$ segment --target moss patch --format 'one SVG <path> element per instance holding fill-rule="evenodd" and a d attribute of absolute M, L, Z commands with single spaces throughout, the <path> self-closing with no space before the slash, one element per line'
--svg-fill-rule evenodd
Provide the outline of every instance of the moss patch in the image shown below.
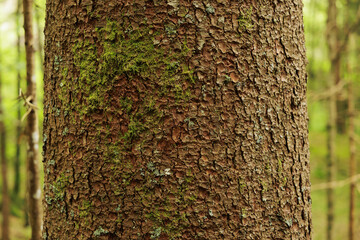
<path fill-rule="evenodd" d="M 186 59 L 189 52 L 185 42 L 179 42 L 176 50 L 159 48 L 160 41 L 156 39 L 161 33 L 153 32 L 149 26 L 138 29 L 134 29 L 129 25 L 108 20 L 107 26 L 95 29 L 98 40 L 96 44 L 81 40 L 73 45 L 75 71 L 78 71 L 79 78 L 67 79 L 69 68 L 62 69 L 62 75 L 60 100 L 65 104 L 66 113 L 71 110 L 79 113 L 81 117 L 97 112 L 107 112 L 111 106 L 112 92 L 118 81 L 126 79 L 130 86 L 134 80 L 144 85 L 136 90 L 139 96 L 147 96 L 140 99 L 133 100 L 134 96 L 114 96 L 121 98 L 121 107 L 118 111 L 122 111 L 126 114 L 125 118 L 129 120 L 127 132 L 123 133 L 122 137 L 127 143 L 138 137 L 143 132 L 153 128 L 161 122 L 162 111 L 159 105 L 159 98 L 173 99 L 177 104 L 191 99 L 191 86 L 195 81 L 193 73 L 188 67 Z M 68 101 L 70 90 L 72 101 Z M 134 101 L 138 102 L 134 108 Z"/>
<path fill-rule="evenodd" d="M 241 12 L 239 18 L 238 16 L 239 27 L 239 29 L 238 27 L 240 33 L 247 30 L 251 30 L 254 27 L 253 22 L 251 18 L 252 12 L 252 7 L 248 8 L 250 9 L 242 10 Z"/>
<path fill-rule="evenodd" d="M 155 38 L 160 33 L 151 33 L 150 28 L 132 29 L 132 27 L 122 25 L 116 22 L 109 21 L 105 27 L 96 29 L 99 40 L 97 45 L 91 43 L 87 41 L 83 42 L 78 42 L 73 46 L 74 62 L 79 71 L 79 79 L 73 79 L 72 88 L 75 94 L 81 91 L 87 104 L 82 104 L 81 108 L 83 113 L 89 113 L 92 111 L 105 110 L 108 103 L 104 98 L 107 91 L 111 90 L 111 88 L 120 76 L 125 76 L 129 82 L 134 78 L 138 78 L 151 84 L 155 88 L 147 90 L 155 90 L 156 87 L 161 89 L 152 93 L 153 95 L 162 94 L 167 94 L 176 92 L 175 97 L 182 98 L 187 97 L 188 93 L 183 89 L 182 84 L 185 81 L 194 81 L 192 74 L 185 63 L 184 59 L 189 51 L 185 43 L 181 43 L 180 51 L 173 51 L 170 49 L 163 49 L 155 46 L 156 41 Z M 63 75 L 66 76 L 68 69 L 63 69 Z"/>
<path fill-rule="evenodd" d="M 63 172 L 58 179 L 52 184 L 49 184 L 49 188 L 51 193 L 53 194 L 49 195 L 45 195 L 45 200 L 50 208 L 52 208 L 51 204 L 56 204 L 56 207 L 60 207 L 60 202 L 61 204 L 64 200 L 66 187 L 67 187 L 69 179 Z"/>

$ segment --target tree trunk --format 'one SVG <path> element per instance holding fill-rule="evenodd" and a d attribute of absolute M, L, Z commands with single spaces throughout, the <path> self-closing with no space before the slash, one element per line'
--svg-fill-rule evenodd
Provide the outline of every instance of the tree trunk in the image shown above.
<path fill-rule="evenodd" d="M 37 240 L 41 238 L 42 222 L 41 199 L 41 193 L 39 175 L 39 162 L 38 158 L 39 146 L 39 138 L 38 119 L 36 111 L 36 81 L 34 65 L 34 51 L 33 28 L 33 19 L 32 14 L 33 8 L 33 4 L 32 0 L 23 0 L 24 16 L 25 43 L 26 53 L 26 67 L 27 73 L 26 78 L 27 86 L 26 99 L 29 110 L 29 114 L 27 115 L 26 132 L 28 141 L 27 158 L 28 178 L 27 182 L 29 218 L 32 231 L 32 240 Z"/>
<path fill-rule="evenodd" d="M 307 125 L 305 53 L 301 1 L 254 1 L 250 4 L 239 1 L 120 1 L 112 3 L 97 1 L 66 2 L 56 0 L 48 2 L 45 32 L 44 164 L 45 174 L 45 194 L 44 239 L 311 239 L 309 160 Z"/>
<path fill-rule="evenodd" d="M 335 179 L 336 169 L 335 165 L 336 157 L 335 153 L 336 151 L 336 113 L 336 96 L 334 93 L 330 98 L 329 116 L 328 131 L 328 146 L 327 169 L 328 172 L 327 181 L 332 183 Z M 327 204 L 328 208 L 327 217 L 327 239 L 329 240 L 333 239 L 333 235 L 334 213 L 334 192 L 333 188 L 327 188 Z"/>
<path fill-rule="evenodd" d="M 349 82 L 348 91 L 348 104 L 349 126 L 349 136 L 350 158 L 350 162 L 349 167 L 350 177 L 352 180 L 350 186 L 350 195 L 349 218 L 349 240 L 355 240 L 355 197 L 356 183 L 353 179 L 356 173 L 356 161 L 355 157 L 356 153 L 355 134 L 355 121 L 354 123 L 355 117 L 355 104 L 353 90 L 352 92 L 353 84 Z"/>
<path fill-rule="evenodd" d="M 7 171 L 6 148 L 6 132 L 4 120 L 3 106 L 2 97 L 2 79 L 1 75 L 2 73 L 0 71 L 0 151 L 2 186 L 2 210 L 1 208 L 2 214 L 2 240 L 9 240 L 10 232 L 9 233 L 10 219 L 10 199 L 8 189 Z"/>
<path fill-rule="evenodd" d="M 20 138 L 22 129 L 21 126 L 21 107 L 19 104 L 17 107 L 17 113 L 16 134 L 16 150 L 14 162 L 14 188 L 13 190 L 14 198 L 18 198 L 19 196 L 21 180 L 20 169 L 20 150 L 21 152 Z M 16 22 L 17 36 L 17 63 L 19 64 L 21 61 L 21 53 L 20 32 L 20 22 L 21 0 L 17 0 Z M 19 67 L 17 69 L 17 87 L 16 91 L 17 96 L 19 94 L 19 90 L 21 87 L 21 71 Z"/>
<path fill-rule="evenodd" d="M 347 109 L 348 107 L 346 98 L 342 95 L 344 95 L 343 91 L 342 91 L 336 94 L 336 106 L 337 112 L 336 117 L 337 115 L 336 124 L 337 133 L 342 134 L 346 134 L 347 121 L 346 121 L 348 118 L 347 113 Z M 340 61 L 339 63 L 339 68 L 340 66 Z"/>
<path fill-rule="evenodd" d="M 337 21 L 336 23 L 337 15 L 336 0 L 329 0 L 327 26 L 329 54 L 330 59 L 331 63 L 331 68 L 329 78 L 329 89 L 333 88 L 337 83 L 340 78 L 340 54 L 338 53 L 339 49 L 338 32 Z M 337 94 L 332 94 L 329 99 L 329 111 L 328 134 L 328 147 L 327 168 L 328 174 L 327 181 L 332 183 L 335 179 L 336 167 L 335 169 L 336 147 L 336 130 L 337 108 Z M 327 204 L 328 208 L 327 217 L 327 240 L 332 240 L 333 238 L 334 207 L 334 191 L 331 187 L 327 191 Z"/>
<path fill-rule="evenodd" d="M 37 50 L 39 54 L 40 64 L 42 72 L 42 73 L 44 72 L 44 68 L 43 49 L 43 31 L 41 28 L 40 23 L 42 19 L 41 18 L 41 14 L 39 13 L 40 9 L 38 7 L 35 11 L 36 29 L 37 36 L 36 40 L 37 44 Z"/>

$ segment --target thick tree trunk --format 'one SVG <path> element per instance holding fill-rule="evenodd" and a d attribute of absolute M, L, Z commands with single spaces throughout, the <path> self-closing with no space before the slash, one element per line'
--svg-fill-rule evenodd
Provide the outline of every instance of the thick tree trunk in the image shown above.
<path fill-rule="evenodd" d="M 301 1 L 255 1 L 251 4 L 238 1 L 119 1 L 115 3 L 86 1 L 48 1 L 45 34 L 45 91 L 44 140 L 45 196 L 44 239 L 300 239 L 311 239 L 309 163 L 307 124 L 305 55 Z"/>
<path fill-rule="evenodd" d="M 0 158 L 1 162 L 2 194 L 2 209 L 1 207 L 2 215 L 2 240 L 9 240 L 10 234 L 9 229 L 10 223 L 10 199 L 8 189 L 7 169 L 6 150 L 6 132 L 4 120 L 3 104 L 2 99 L 2 80 L 1 73 L 0 74 L 0 129 Z"/>
<path fill-rule="evenodd" d="M 32 9 L 33 4 L 32 0 L 23 0 L 24 16 L 25 43 L 26 53 L 26 67 L 27 73 L 26 77 L 27 87 L 26 98 L 28 103 L 27 105 L 31 110 L 27 116 L 26 131 L 28 142 L 27 157 L 28 179 L 28 195 L 27 193 L 28 199 L 29 218 L 32 231 L 32 240 L 37 240 L 41 238 L 42 222 L 41 199 L 41 193 L 39 175 L 39 139 L 38 118 L 35 109 L 37 103 L 36 98 L 36 81 L 34 65 L 34 51 L 33 28 L 33 19 L 32 15 L 33 7 Z"/>

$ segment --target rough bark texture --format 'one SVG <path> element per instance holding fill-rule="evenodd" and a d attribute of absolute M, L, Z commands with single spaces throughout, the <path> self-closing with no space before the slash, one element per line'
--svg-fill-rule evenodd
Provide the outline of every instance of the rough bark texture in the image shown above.
<path fill-rule="evenodd" d="M 26 53 L 26 69 L 27 73 L 26 77 L 27 87 L 26 98 L 29 103 L 28 106 L 31 110 L 27 116 L 26 129 L 26 133 L 28 142 L 27 151 L 28 184 L 27 188 L 28 194 L 27 193 L 28 200 L 29 218 L 32 231 L 32 240 L 37 240 L 41 238 L 42 221 L 41 200 L 41 193 L 39 175 L 39 139 L 38 118 L 34 107 L 37 103 L 36 98 L 36 81 L 34 65 L 34 51 L 33 28 L 32 8 L 33 4 L 32 0 L 23 0 L 24 16 L 25 43 Z"/>
<path fill-rule="evenodd" d="M 328 36 L 327 36 L 329 51 L 329 55 L 331 63 L 331 68 L 329 76 L 329 89 L 335 87 L 340 78 L 340 60 L 338 35 L 338 29 L 336 20 L 337 18 L 337 13 L 336 0 L 329 0 L 328 10 L 327 31 Z M 336 154 L 336 136 L 337 102 L 336 104 L 337 94 L 332 94 L 329 99 L 328 141 L 328 146 L 327 169 L 328 174 L 327 181 L 332 183 L 335 179 L 336 165 L 335 167 Z M 334 191 L 332 187 L 327 190 L 327 239 L 332 240 L 333 238 L 334 210 Z"/>
<path fill-rule="evenodd" d="M 0 152 L 1 170 L 2 186 L 1 184 L 2 190 L 2 204 L 1 202 L 2 209 L 1 207 L 2 215 L 2 232 L 1 236 L 2 236 L 1 240 L 9 240 L 10 233 L 9 230 L 10 222 L 9 224 L 10 218 L 10 199 L 8 189 L 7 171 L 6 148 L 6 131 L 4 121 L 3 111 L 2 92 L 2 78 L 0 75 L 0 132 Z"/>
<path fill-rule="evenodd" d="M 45 194 L 44 239 L 311 239 L 309 161 L 307 124 L 305 55 L 301 1 L 184 1 L 180 0 L 158 1 L 69 1 L 48 0 L 45 35 L 44 165 L 45 173 Z"/>

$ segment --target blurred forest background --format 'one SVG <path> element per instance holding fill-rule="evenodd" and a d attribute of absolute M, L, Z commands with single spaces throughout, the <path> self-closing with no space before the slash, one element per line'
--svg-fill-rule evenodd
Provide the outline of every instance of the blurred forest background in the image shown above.
<path fill-rule="evenodd" d="M 359 178 L 357 169 L 350 159 L 357 161 L 359 153 L 356 148 L 360 143 L 360 117 L 358 113 L 360 101 L 360 0 L 304 0 L 304 20 L 306 36 L 307 56 L 309 61 L 308 68 L 308 95 L 309 129 L 311 160 L 313 238 L 317 240 L 328 239 L 351 239 L 349 235 L 350 193 L 351 185 L 353 190 L 353 199 L 358 199 L 360 195 L 360 184 L 356 188 L 355 183 Z M 25 81 L 26 69 L 24 41 L 23 19 L 20 1 L 14 0 L 0 0 L 0 75 L 3 112 L 0 116 L 0 120 L 4 121 L 6 133 L 6 153 L 9 188 L 11 200 L 10 239 L 30 239 L 30 229 L 26 215 L 25 193 L 26 179 L 26 140 L 23 133 L 24 123 L 20 120 L 26 111 L 23 102 L 19 97 L 18 79 L 20 79 L 20 87 L 24 93 L 26 88 Z M 41 132 L 42 115 L 43 41 L 43 29 L 45 21 L 45 0 L 35 0 L 34 5 L 34 30 L 36 54 L 36 74 L 38 86 L 39 118 Z M 360 201 L 355 201 L 353 226 L 360 226 Z M 360 236 L 360 228 L 356 229 L 353 236 Z M 329 202 L 333 207 L 333 214 L 329 213 Z M 333 219 L 329 232 L 329 219 Z M 20 136 L 17 127 L 21 127 Z M 332 238 L 328 237 L 331 232 Z M 353 150 L 351 155 L 351 145 Z"/>

